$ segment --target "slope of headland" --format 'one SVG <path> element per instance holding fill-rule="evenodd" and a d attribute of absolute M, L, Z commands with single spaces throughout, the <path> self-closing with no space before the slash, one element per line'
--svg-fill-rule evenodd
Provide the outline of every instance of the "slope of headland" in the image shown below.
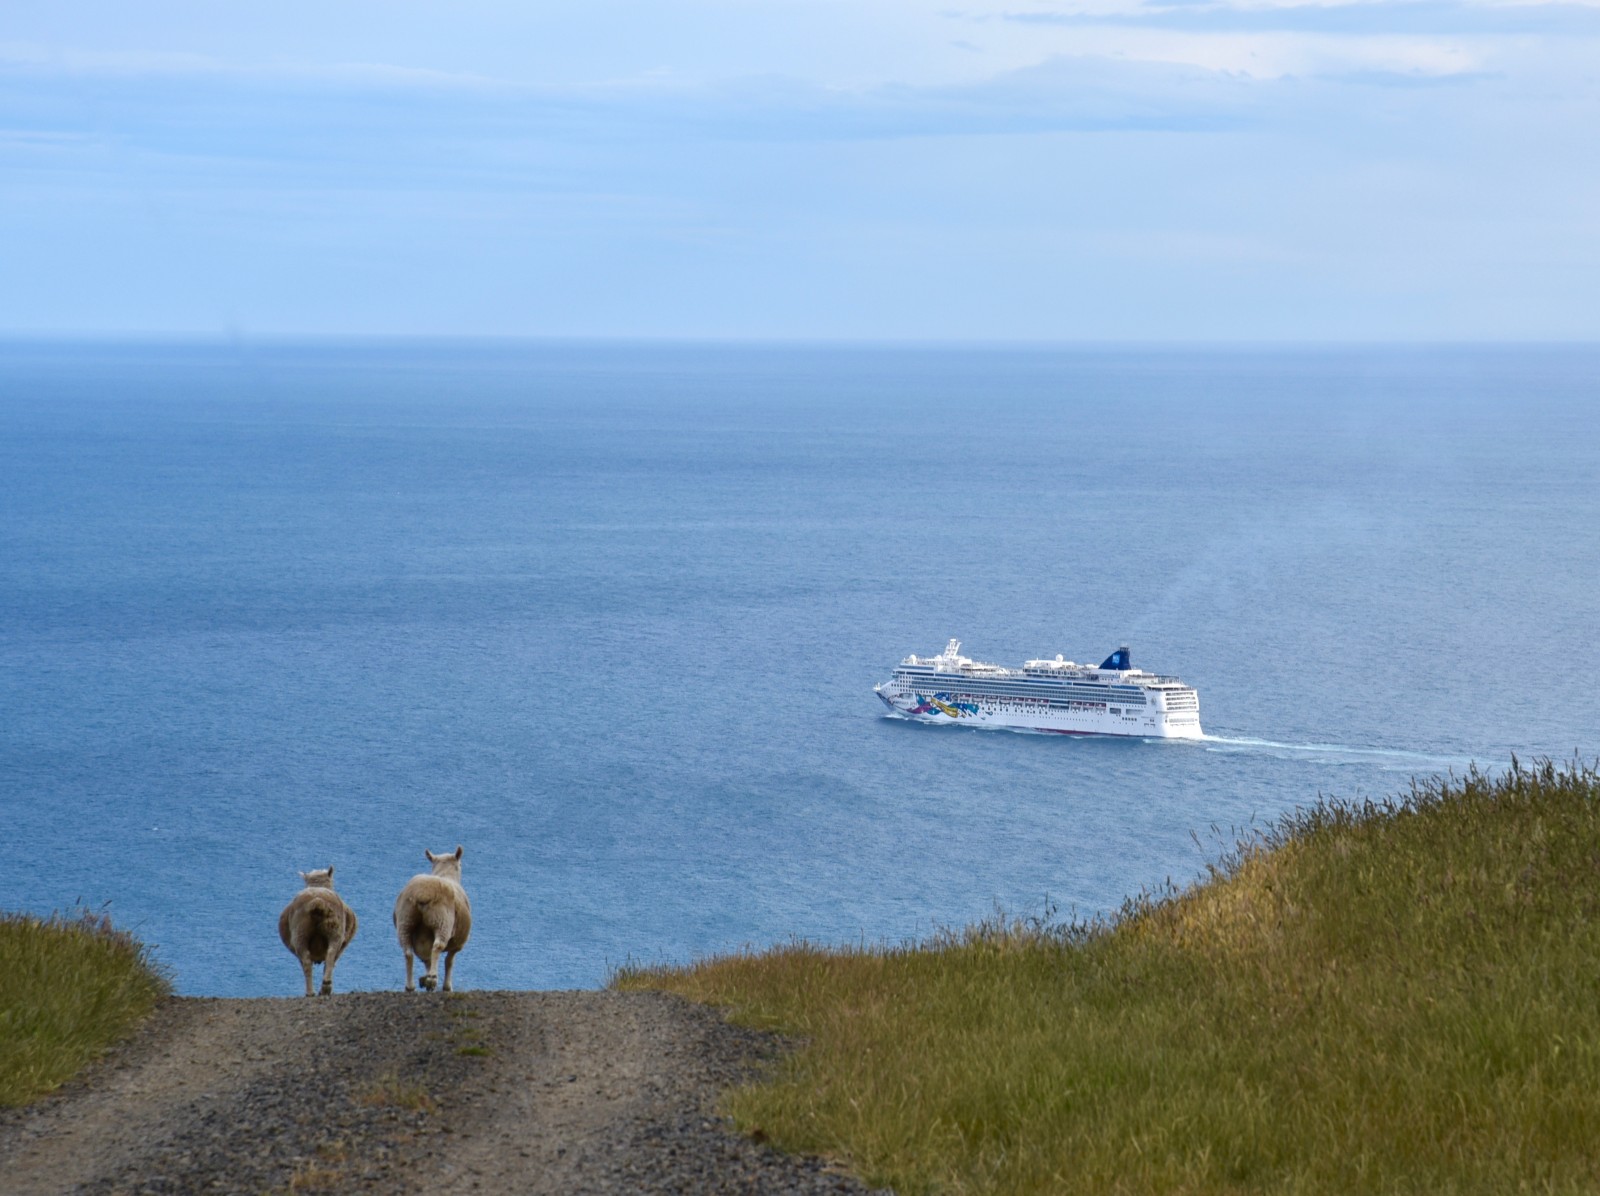
<path fill-rule="evenodd" d="M 995 923 L 902 949 L 821 949 L 805 945 L 618 977 L 622 989 L 662 988 L 727 1007 L 745 1024 L 779 1029 L 808 1043 L 771 1082 L 734 1094 L 733 1115 L 787 1148 L 843 1159 L 869 1181 L 907 1192 L 1471 1193 L 1600 1191 L 1600 788 L 1594 768 L 1514 765 L 1504 773 L 1418 781 L 1408 795 L 1376 803 L 1319 801 L 1236 849 L 1194 887 L 1134 898 L 1114 917 L 1088 924 Z"/>

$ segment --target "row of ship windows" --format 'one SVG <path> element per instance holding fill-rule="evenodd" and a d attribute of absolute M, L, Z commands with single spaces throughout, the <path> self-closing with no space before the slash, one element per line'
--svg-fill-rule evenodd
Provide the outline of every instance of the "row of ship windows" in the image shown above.
<path fill-rule="evenodd" d="M 1026 677 L 1049 679 L 1062 679 L 1062 674 L 1053 670 L 1041 670 L 1025 669 L 1021 671 Z M 1067 679 L 1078 680 L 1099 681 L 1098 677 L 1087 677 L 1080 675 L 1072 675 Z"/>
<path fill-rule="evenodd" d="M 991 677 L 942 673 L 933 670 L 908 669 L 898 670 L 900 676 L 947 685 L 988 684 L 1012 685 L 1027 684 L 1042 684 L 1056 687 L 1078 685 L 1101 689 L 1114 689 L 1143 694 L 1146 687 L 1129 685 L 1111 681 L 1095 681 L 1083 678 L 1053 678 L 1036 676 L 1018 677 Z"/>
<path fill-rule="evenodd" d="M 939 688 L 933 692 L 947 692 L 961 696 L 1007 698 L 1034 698 L 1042 700 L 1054 700 L 1067 699 L 1099 701 L 1102 705 L 1109 701 L 1128 706 L 1142 706 L 1146 704 L 1142 696 L 1136 697 L 1091 690 L 1076 690 L 1057 688 L 1047 689 L 1015 689 L 997 690 L 984 687 L 967 685 L 959 688 L 947 687 Z"/>
<path fill-rule="evenodd" d="M 1005 711 L 1034 712 L 1042 709 L 1051 710 L 1084 711 L 1103 713 L 1108 709 L 1105 703 L 1083 702 L 1049 702 L 1037 700 L 1014 699 L 1009 701 L 994 701 L 983 704 L 982 708 Z M 1114 714 L 1119 713 L 1116 707 L 1109 710 Z"/>
<path fill-rule="evenodd" d="M 1100 701 L 1089 701 L 1075 700 L 1069 701 L 1019 698 L 989 700 L 989 705 L 1003 708 L 1009 706 L 1032 708 L 1041 707 L 1059 709 L 1104 711 L 1108 709 L 1107 703 Z M 1118 711 L 1118 707 L 1109 707 L 1114 714 Z"/>
<path fill-rule="evenodd" d="M 1112 678 L 1073 676 L 1064 677 L 1044 672 L 1024 670 L 1021 675 L 946 672 L 933 669 L 912 666 L 898 670 L 907 675 L 947 681 L 1015 683 L 1020 680 L 1062 684 L 1078 683 L 1111 686 L 1123 684 Z"/>
<path fill-rule="evenodd" d="M 1052 691 L 1079 689 L 1102 693 L 1126 694 L 1142 700 L 1144 693 L 1143 689 L 1135 687 L 1077 682 L 1058 682 L 1041 679 L 1024 681 L 962 677 L 906 671 L 900 675 L 903 680 L 914 683 L 952 689 L 963 687 L 999 688 L 1005 690 L 1044 689 Z"/>

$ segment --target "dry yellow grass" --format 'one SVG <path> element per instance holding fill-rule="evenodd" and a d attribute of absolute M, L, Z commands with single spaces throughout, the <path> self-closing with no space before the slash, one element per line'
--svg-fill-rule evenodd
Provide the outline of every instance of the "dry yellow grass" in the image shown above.
<path fill-rule="evenodd" d="M 397 1073 L 390 1071 L 384 1075 L 359 1096 L 361 1103 L 371 1106 L 391 1106 L 414 1111 L 430 1112 L 436 1105 L 425 1087 L 419 1083 L 401 1079 Z"/>

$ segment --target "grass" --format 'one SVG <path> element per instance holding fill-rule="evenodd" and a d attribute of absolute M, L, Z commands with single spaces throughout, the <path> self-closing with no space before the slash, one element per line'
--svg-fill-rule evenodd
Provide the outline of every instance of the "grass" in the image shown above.
<path fill-rule="evenodd" d="M 491 1057 L 494 1053 L 492 1048 L 482 1042 L 484 1031 L 471 1023 L 481 1018 L 481 1012 L 470 1004 L 470 998 L 453 993 L 448 1008 L 454 1023 L 450 1039 L 457 1047 L 456 1054 L 465 1057 Z"/>
<path fill-rule="evenodd" d="M 431 1112 L 435 1106 L 434 1101 L 423 1084 L 402 1079 L 396 1071 L 390 1070 L 380 1077 L 359 1096 L 360 1103 L 370 1106 L 387 1106 L 400 1108 L 415 1112 Z"/>
<path fill-rule="evenodd" d="M 1192 888 L 1135 897 L 1114 918 L 1065 926 L 998 920 L 915 947 L 824 949 L 802 943 L 673 969 L 625 969 L 612 982 L 621 989 L 660 988 L 730 1007 L 741 1021 L 794 1034 L 807 1044 L 767 1083 L 735 1092 L 729 1106 L 738 1123 L 786 1148 L 840 1158 L 870 1182 L 908 1193 L 1552 1193 L 1600 1191 L 1600 788 L 1594 768 L 1514 765 L 1507 774 L 1421 781 L 1404 798 L 1376 803 L 1318 802 L 1236 849 Z"/>
<path fill-rule="evenodd" d="M 133 1030 L 171 990 L 166 977 L 151 963 L 146 948 L 125 932 L 115 929 L 106 914 L 85 910 L 76 916 L 42 918 L 13 914 L 0 915 L 0 1106 L 19 1106 L 53 1090 Z"/>
<path fill-rule="evenodd" d="M 290 1194 L 303 1192 L 338 1191 L 344 1184 L 346 1178 L 342 1167 L 349 1157 L 349 1143 L 341 1139 L 324 1142 L 318 1145 L 314 1158 L 300 1161 L 291 1175 L 286 1190 Z"/>

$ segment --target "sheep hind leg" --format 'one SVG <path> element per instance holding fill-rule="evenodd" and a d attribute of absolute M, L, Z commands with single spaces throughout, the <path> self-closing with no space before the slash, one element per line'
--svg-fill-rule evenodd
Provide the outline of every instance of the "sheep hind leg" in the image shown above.
<path fill-rule="evenodd" d="M 412 951 L 408 948 L 404 950 L 405 960 L 405 991 L 410 992 L 415 991 L 416 986 L 413 979 L 414 956 Z"/>
<path fill-rule="evenodd" d="M 452 976 L 454 960 L 457 952 L 449 950 L 445 957 L 445 962 L 443 982 L 443 992 L 453 992 Z"/>
<path fill-rule="evenodd" d="M 423 978 L 424 985 L 430 991 L 434 991 L 438 986 L 438 967 L 441 956 L 446 956 L 446 948 L 448 941 L 448 935 L 440 934 L 435 937 L 427 958 L 427 971 Z M 447 966 L 447 976 L 445 988 L 449 990 Z"/>
<path fill-rule="evenodd" d="M 330 942 L 323 969 L 323 975 L 320 990 L 321 995 L 327 996 L 333 993 L 333 978 L 336 961 L 343 949 L 343 942 L 337 940 Z"/>
<path fill-rule="evenodd" d="M 303 953 L 299 957 L 303 971 L 305 984 L 305 996 L 310 997 L 314 995 L 313 964 L 308 953 Z"/>

